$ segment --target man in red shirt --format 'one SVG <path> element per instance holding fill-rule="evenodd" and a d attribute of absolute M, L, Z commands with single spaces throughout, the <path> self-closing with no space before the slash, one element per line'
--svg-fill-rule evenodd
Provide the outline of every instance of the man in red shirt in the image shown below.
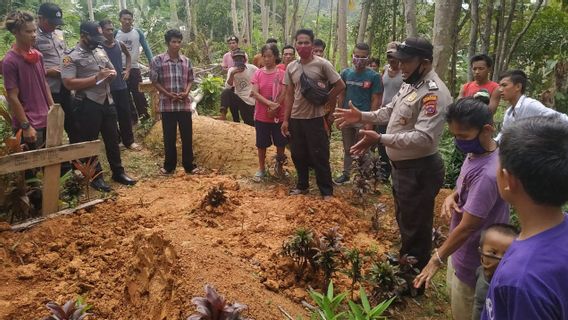
<path fill-rule="evenodd" d="M 493 64 L 492 58 L 485 54 L 480 54 L 472 57 L 470 61 L 470 65 L 472 69 L 474 80 L 463 85 L 459 94 L 459 98 L 474 96 L 478 92 L 484 88 L 490 95 L 489 107 L 493 115 L 496 111 L 500 100 L 500 95 L 499 90 L 495 90 L 499 87 L 499 84 L 490 80 L 489 77 Z"/>

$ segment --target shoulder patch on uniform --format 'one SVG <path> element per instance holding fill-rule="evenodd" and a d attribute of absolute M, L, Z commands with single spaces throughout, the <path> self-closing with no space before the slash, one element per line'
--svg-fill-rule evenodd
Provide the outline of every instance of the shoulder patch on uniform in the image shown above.
<path fill-rule="evenodd" d="M 68 65 L 72 63 L 73 62 L 72 58 L 68 55 L 64 56 L 62 60 L 63 64 L 64 65 Z"/>
<path fill-rule="evenodd" d="M 428 80 L 428 86 L 429 90 L 437 90 L 439 89 L 437 85 L 434 81 L 430 80 L 429 82 Z"/>
<path fill-rule="evenodd" d="M 422 107 L 424 110 L 426 115 L 428 116 L 432 116 L 436 114 L 437 112 L 437 102 L 438 98 L 436 94 L 431 93 L 427 93 L 422 99 Z"/>

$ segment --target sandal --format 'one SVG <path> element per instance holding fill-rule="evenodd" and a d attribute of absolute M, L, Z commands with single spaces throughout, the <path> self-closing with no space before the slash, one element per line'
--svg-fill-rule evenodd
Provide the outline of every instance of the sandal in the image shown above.
<path fill-rule="evenodd" d="M 143 147 L 140 145 L 134 142 L 135 143 L 133 143 L 128 146 L 126 146 L 126 150 L 127 149 L 135 151 L 139 151 L 143 150 Z"/>
<path fill-rule="evenodd" d="M 172 175 L 175 171 L 176 170 L 168 171 L 164 168 L 162 166 L 159 170 L 159 173 L 162 175 L 167 176 Z"/>

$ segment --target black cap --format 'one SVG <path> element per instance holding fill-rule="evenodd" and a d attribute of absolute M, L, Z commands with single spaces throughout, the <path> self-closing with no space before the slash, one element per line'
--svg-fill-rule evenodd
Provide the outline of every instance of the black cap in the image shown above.
<path fill-rule="evenodd" d="M 40 15 L 45 18 L 52 24 L 57 26 L 58 25 L 62 25 L 64 24 L 62 18 L 62 11 L 58 5 L 51 3 L 42 3 L 39 8 L 38 11 L 38 15 Z"/>
<path fill-rule="evenodd" d="M 415 57 L 421 57 L 429 59 L 433 59 L 433 47 L 431 43 L 427 40 L 423 38 L 417 37 L 409 37 L 402 43 L 397 45 L 397 51 L 390 54 L 395 58 L 401 60 L 406 60 Z"/>
<path fill-rule="evenodd" d="M 102 33 L 102 30 L 100 26 L 97 22 L 91 21 L 87 21 L 80 24 L 80 32 L 81 34 L 85 33 L 89 35 L 93 41 L 95 41 L 101 43 L 105 41 L 106 40 Z"/>

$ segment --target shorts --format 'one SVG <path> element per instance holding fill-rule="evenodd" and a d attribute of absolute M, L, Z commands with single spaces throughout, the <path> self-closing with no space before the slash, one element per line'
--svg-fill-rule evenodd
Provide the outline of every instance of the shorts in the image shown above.
<path fill-rule="evenodd" d="M 282 135 L 281 130 L 281 123 L 268 123 L 255 120 L 256 142 L 256 148 L 268 148 L 273 144 L 277 147 L 284 147 L 288 144 L 288 139 Z"/>

